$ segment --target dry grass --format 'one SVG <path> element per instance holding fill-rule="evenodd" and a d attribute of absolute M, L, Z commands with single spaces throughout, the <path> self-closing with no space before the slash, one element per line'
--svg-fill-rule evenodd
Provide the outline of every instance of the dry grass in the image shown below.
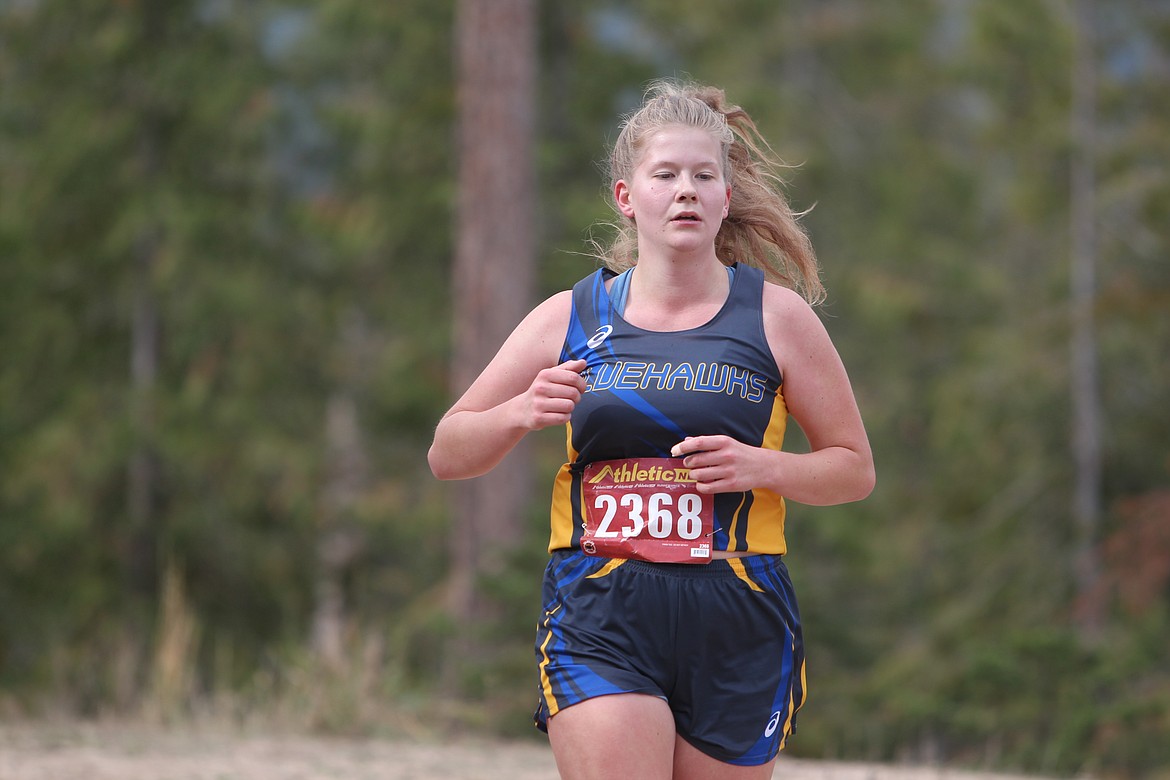
<path fill-rule="evenodd" d="M 449 742 L 397 739 L 346 739 L 271 733 L 241 733 L 204 726 L 164 727 L 135 724 L 61 722 L 4 724 L 0 729 L 0 780 L 557 780 L 551 751 L 540 743 L 473 740 Z M 792 760 L 781 757 L 773 777 L 788 780 L 1025 780 L 1005 775 L 968 773 L 936 768 L 918 768 Z"/>

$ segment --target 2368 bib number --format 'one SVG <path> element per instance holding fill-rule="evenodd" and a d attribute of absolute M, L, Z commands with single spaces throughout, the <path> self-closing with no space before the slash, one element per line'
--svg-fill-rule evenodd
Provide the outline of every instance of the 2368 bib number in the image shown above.
<path fill-rule="evenodd" d="M 684 493 L 678 496 L 677 515 L 674 511 L 674 497 L 669 492 L 653 492 L 645 499 L 641 493 L 623 493 L 619 498 L 609 493 L 599 493 L 594 500 L 594 509 L 601 511 L 603 515 L 594 534 L 594 538 L 616 538 L 620 532 L 612 526 L 619 513 L 619 502 L 622 512 L 631 524 L 621 526 L 620 535 L 626 538 L 639 536 L 645 532 L 652 538 L 667 539 L 675 533 L 683 540 L 695 540 L 702 536 L 702 497 L 694 493 Z"/>
<path fill-rule="evenodd" d="M 586 554 L 662 562 L 707 563 L 710 559 L 714 510 L 712 497 L 698 493 L 681 459 L 656 458 L 594 462 L 586 467 L 583 477 L 584 522 L 581 545 Z"/>

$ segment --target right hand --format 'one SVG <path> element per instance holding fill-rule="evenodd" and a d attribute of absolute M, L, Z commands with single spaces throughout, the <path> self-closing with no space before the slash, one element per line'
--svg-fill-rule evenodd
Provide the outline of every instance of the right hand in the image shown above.
<path fill-rule="evenodd" d="M 577 358 L 540 371 L 525 394 L 525 427 L 535 430 L 568 423 L 576 404 L 586 390 L 586 381 L 581 373 L 587 368 L 587 361 Z"/>

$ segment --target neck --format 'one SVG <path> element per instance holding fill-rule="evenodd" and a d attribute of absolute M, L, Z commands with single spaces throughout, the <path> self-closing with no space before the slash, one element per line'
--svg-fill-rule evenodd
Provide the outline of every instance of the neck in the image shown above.
<path fill-rule="evenodd" d="M 678 330 L 697 326 L 706 322 L 723 306 L 729 291 L 728 275 L 725 266 L 713 257 L 708 261 L 693 263 L 648 262 L 640 258 L 631 280 L 625 318 L 633 324 L 653 330 Z"/>
<path fill-rule="evenodd" d="M 712 254 L 707 258 L 699 261 L 676 259 L 657 260 L 652 258 L 639 259 L 634 285 L 645 297 L 669 303 L 680 301 L 691 304 L 712 300 L 723 301 L 727 293 L 727 279 L 725 266 Z"/>

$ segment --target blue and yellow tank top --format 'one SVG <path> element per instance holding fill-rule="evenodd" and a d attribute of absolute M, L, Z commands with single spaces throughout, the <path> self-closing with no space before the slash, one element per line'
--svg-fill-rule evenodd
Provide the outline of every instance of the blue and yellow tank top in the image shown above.
<path fill-rule="evenodd" d="M 764 273 L 752 266 L 736 265 L 727 299 L 719 312 L 701 327 L 675 332 L 645 331 L 623 321 L 604 285 L 616 273 L 603 267 L 573 287 L 571 317 L 560 360 L 586 359 L 587 389 L 567 426 L 568 461 L 559 469 L 553 489 L 549 551 L 578 548 L 582 531 L 582 473 L 590 462 L 626 458 L 669 458 L 671 448 L 688 436 L 724 434 L 746 444 L 779 450 L 782 446 L 788 415 L 782 392 L 782 379 L 765 336 L 762 312 Z M 769 490 L 717 494 L 715 502 L 714 550 L 785 554 L 785 499 Z"/>

